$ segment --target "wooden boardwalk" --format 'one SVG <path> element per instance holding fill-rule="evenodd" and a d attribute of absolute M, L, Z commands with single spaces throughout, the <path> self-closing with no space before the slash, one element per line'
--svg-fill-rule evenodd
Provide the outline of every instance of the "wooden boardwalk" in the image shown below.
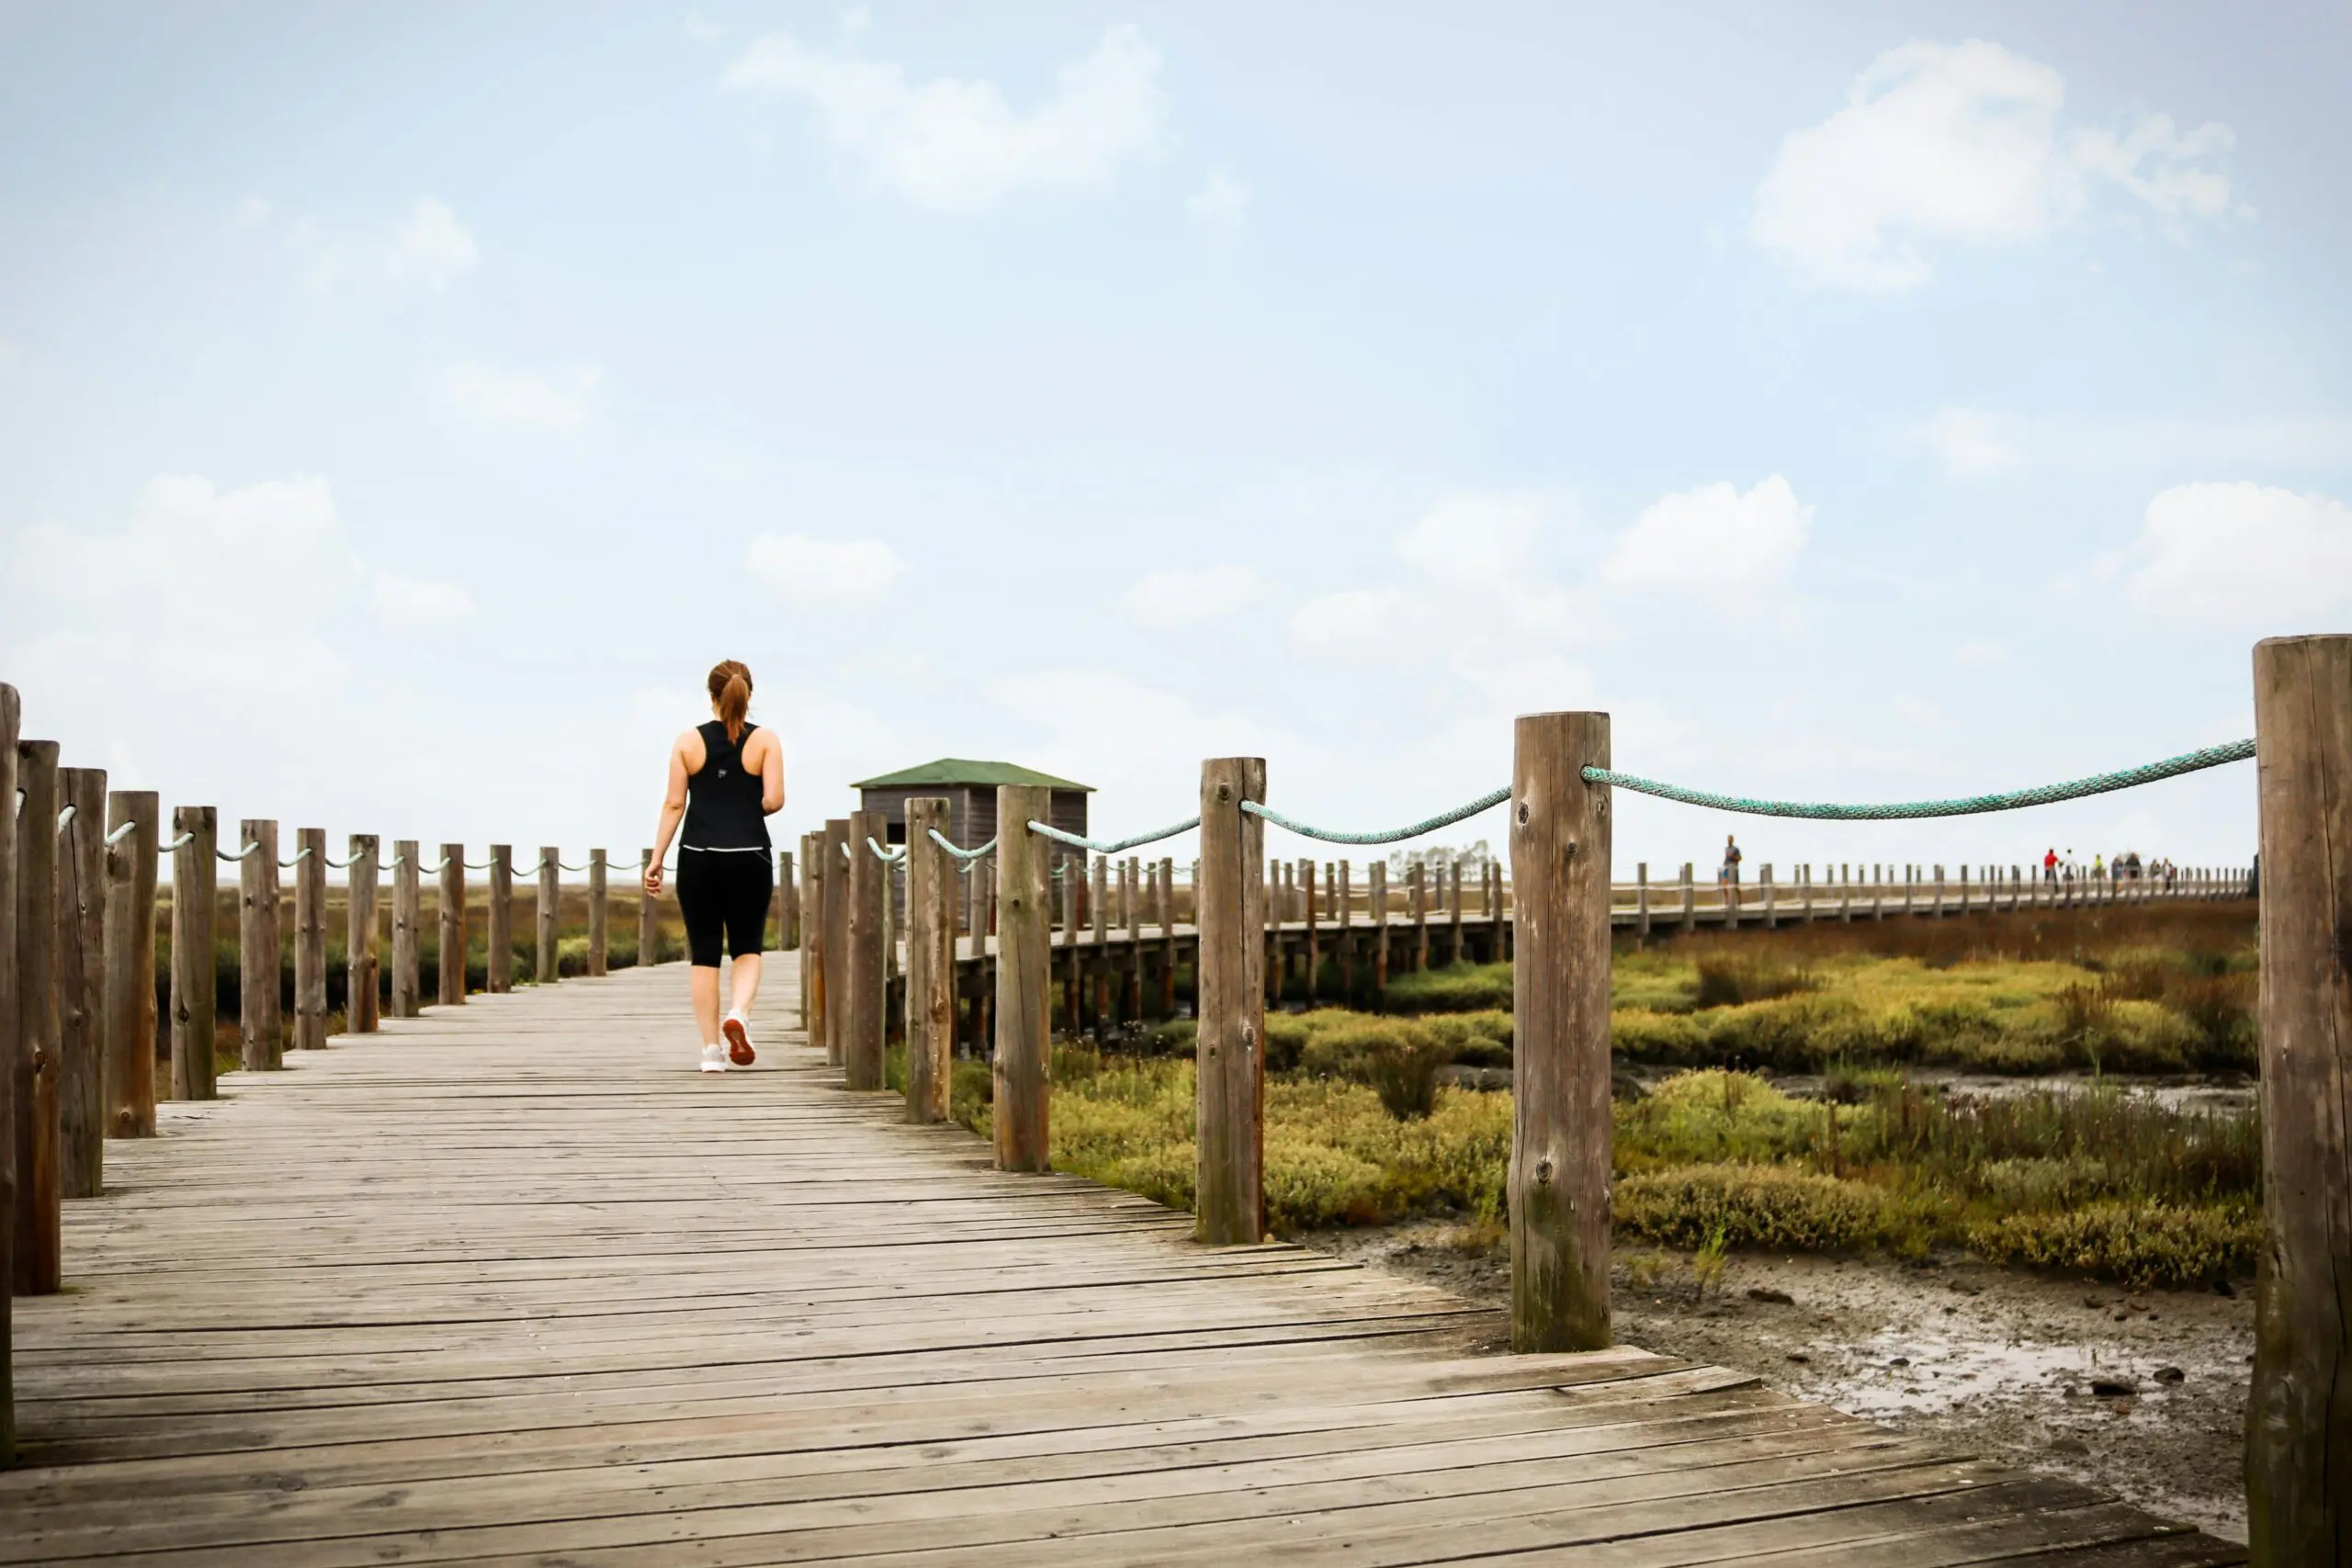
<path fill-rule="evenodd" d="M 843 1560 L 892 1564 L 1575 1562 L 1597 1567 L 1755 1561 L 1837 1565 L 2229 1563 L 2244 1553 L 2063 1483 L 1980 1462 L 1759 1390 L 1748 1377 L 1636 1351 L 1519 1358 L 1479 1353 L 1499 1323 L 1447 1294 L 1281 1246 L 1217 1251 L 1191 1244 L 1188 1218 L 1072 1179 L 995 1174 L 983 1144 L 958 1130 L 901 1125 L 895 1096 L 849 1096 L 815 1052 L 772 1032 L 757 1072 L 694 1074 L 674 967 L 473 999 L 224 1082 L 219 1101 L 166 1106 L 163 1137 L 108 1146 L 108 1195 L 67 1206 L 67 1295 L 17 1303 L 19 1407 L 29 1467 L 0 1477 L 0 1562 L 234 1565 L 457 1563 L 698 1568 Z M 792 1015 L 792 960 L 773 962 L 766 1016 Z"/>

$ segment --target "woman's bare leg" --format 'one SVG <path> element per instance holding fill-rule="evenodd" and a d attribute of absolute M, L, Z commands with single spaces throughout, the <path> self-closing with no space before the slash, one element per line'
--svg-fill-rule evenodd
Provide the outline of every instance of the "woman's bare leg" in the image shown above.
<path fill-rule="evenodd" d="M 762 955 L 755 953 L 737 955 L 734 959 L 729 995 L 729 1010 L 740 1018 L 748 1019 L 760 985 L 763 971 Z"/>
<path fill-rule="evenodd" d="M 702 1043 L 707 1045 L 716 1044 L 720 1039 L 719 1018 L 719 973 L 718 967 L 695 965 L 689 969 L 692 1005 Z"/>

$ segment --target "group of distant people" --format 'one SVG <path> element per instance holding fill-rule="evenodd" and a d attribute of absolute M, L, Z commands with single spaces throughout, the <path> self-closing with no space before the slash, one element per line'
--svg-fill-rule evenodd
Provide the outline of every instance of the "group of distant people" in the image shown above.
<path fill-rule="evenodd" d="M 2167 892 L 2174 891 L 2178 869 L 2168 858 L 2144 859 L 2136 850 L 2109 857 L 2096 853 L 2087 868 L 2075 860 L 2073 849 L 2062 852 L 2053 846 L 2047 850 L 2041 863 L 2042 878 L 2049 884 L 2153 882 Z M 1717 879 L 1728 901 L 1737 903 L 1743 854 L 1734 835 L 1727 834 Z"/>
<path fill-rule="evenodd" d="M 2108 857 L 2096 853 L 2088 868 L 2081 865 L 2071 848 L 2063 853 L 2053 846 L 2047 850 L 2041 863 L 2043 881 L 2055 885 L 2086 881 L 2094 883 L 2154 882 L 2167 892 L 2174 890 L 2178 869 L 2167 857 L 2145 861 L 2136 850 Z"/>

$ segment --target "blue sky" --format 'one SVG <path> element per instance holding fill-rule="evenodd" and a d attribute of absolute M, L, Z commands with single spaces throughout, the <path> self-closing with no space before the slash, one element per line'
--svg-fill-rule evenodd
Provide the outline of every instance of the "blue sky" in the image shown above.
<path fill-rule="evenodd" d="M 1623 769 L 1739 793 L 1864 800 L 1966 793 L 2106 769 L 2251 733 L 2248 649 L 2259 635 L 2342 628 L 2352 581 L 2352 376 L 2339 264 L 2352 247 L 2346 13 L 2324 6 L 799 6 L 0 7 L 0 670 L 25 692 L 28 728 L 170 800 L 397 836 L 632 846 L 649 834 L 666 738 L 701 716 L 700 674 L 719 657 L 747 660 L 791 761 L 786 839 L 849 804 L 848 780 L 942 754 L 1014 758 L 1098 784 L 1097 826 L 1129 832 L 1188 814 L 1204 755 L 1265 754 L 1276 803 L 1344 827 L 1412 819 L 1505 780 L 1514 712 L 1606 707 Z M 2099 802 L 1941 826 L 1801 828 L 1625 802 L 1618 862 L 1704 860 L 1733 825 L 1756 861 L 2024 860 L 2046 846 L 2242 863 L 2254 839 L 2250 767 Z"/>

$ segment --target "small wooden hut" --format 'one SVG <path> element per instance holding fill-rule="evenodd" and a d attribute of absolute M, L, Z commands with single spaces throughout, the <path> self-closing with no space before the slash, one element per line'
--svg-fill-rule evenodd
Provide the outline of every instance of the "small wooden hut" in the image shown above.
<path fill-rule="evenodd" d="M 906 801 L 911 797 L 943 796 L 950 802 L 948 838 L 967 848 L 987 841 L 998 833 L 996 790 L 1001 784 L 1041 786 L 1051 790 L 1049 825 L 1081 836 L 1087 832 L 1089 786 L 1003 761 L 944 759 L 856 783 L 863 808 L 885 812 L 891 844 L 906 841 Z M 1056 860 L 1082 852 L 1058 845 Z"/>

